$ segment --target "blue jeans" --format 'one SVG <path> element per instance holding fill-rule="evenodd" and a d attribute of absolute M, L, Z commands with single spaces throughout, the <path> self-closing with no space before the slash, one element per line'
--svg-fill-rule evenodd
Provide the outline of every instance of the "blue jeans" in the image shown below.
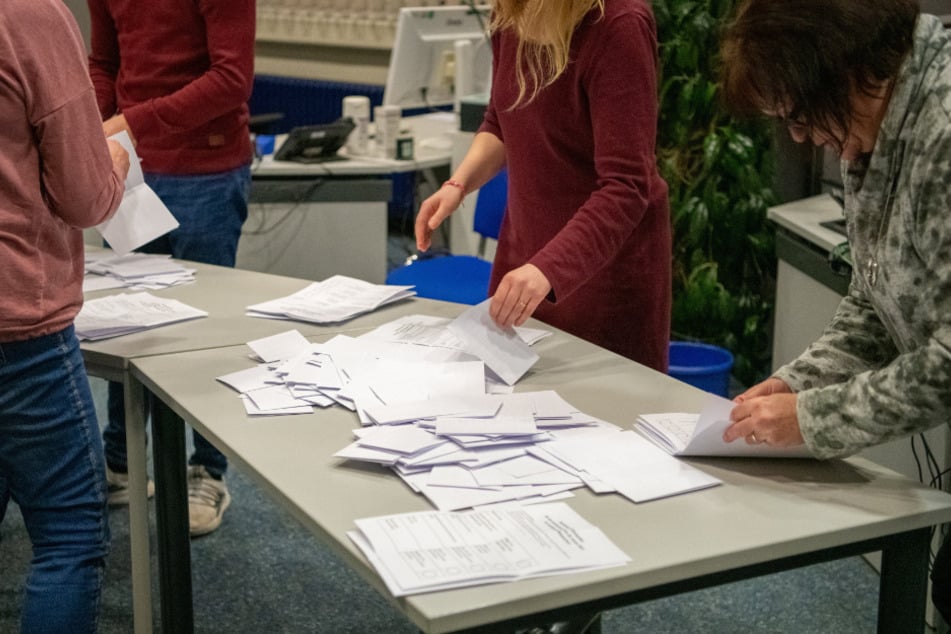
<path fill-rule="evenodd" d="M 96 632 L 104 568 L 109 548 L 104 463 L 96 416 L 79 346 L 71 325 L 64 331 L 24 341 L 0 344 L 0 474 L 13 500 L 19 505 L 34 550 L 25 590 L 21 624 L 22 632 Z"/>
<path fill-rule="evenodd" d="M 246 218 L 250 184 L 250 170 L 248 165 L 231 171 L 215 174 L 182 176 L 145 173 L 145 180 L 169 209 L 180 224 L 178 228 L 139 249 L 140 252 L 170 254 L 175 258 L 233 267 L 242 226 Z M 109 383 L 108 404 L 109 421 L 103 435 L 107 465 L 114 471 L 128 472 L 127 462 L 124 395 L 120 383 Z M 227 458 L 199 434 L 193 433 L 195 450 L 188 464 L 204 466 L 212 476 L 220 478 L 227 469 Z"/>

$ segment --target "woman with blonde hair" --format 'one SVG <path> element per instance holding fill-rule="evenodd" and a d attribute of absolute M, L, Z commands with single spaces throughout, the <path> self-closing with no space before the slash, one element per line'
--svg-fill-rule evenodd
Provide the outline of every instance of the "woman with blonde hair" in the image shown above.
<path fill-rule="evenodd" d="M 494 55 L 491 95 L 484 120 L 461 164 L 442 188 L 422 203 L 416 222 L 416 237 L 419 250 L 429 249 L 432 232 L 459 206 L 466 193 L 477 189 L 504 167 L 508 169 L 509 185 L 506 210 L 490 282 L 491 316 L 501 327 L 520 325 L 531 316 L 663 372 L 667 370 L 671 299 L 671 242 L 667 187 L 656 169 L 655 148 L 658 99 L 656 25 L 647 0 L 496 0 L 490 27 Z"/>

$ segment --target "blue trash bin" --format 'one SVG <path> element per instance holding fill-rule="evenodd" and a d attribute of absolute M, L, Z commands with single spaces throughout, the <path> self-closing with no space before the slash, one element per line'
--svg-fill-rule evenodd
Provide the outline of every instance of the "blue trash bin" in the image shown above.
<path fill-rule="evenodd" d="M 703 390 L 725 397 L 729 397 L 730 372 L 733 365 L 733 355 L 726 349 L 708 344 L 676 341 L 670 343 L 670 358 L 668 375 Z"/>

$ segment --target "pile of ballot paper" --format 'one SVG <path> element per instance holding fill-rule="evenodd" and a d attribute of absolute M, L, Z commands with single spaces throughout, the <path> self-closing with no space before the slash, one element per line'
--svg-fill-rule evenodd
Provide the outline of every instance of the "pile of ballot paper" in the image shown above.
<path fill-rule="evenodd" d="M 586 486 L 599 493 L 617 492 L 639 502 L 715 485 L 719 480 L 668 455 L 634 432 L 582 413 L 552 390 L 514 393 L 511 387 L 538 355 L 511 351 L 529 347 L 521 337 L 537 341 L 538 333 L 523 330 L 511 333 L 518 341 L 501 340 L 498 349 L 488 351 L 492 325 L 486 325 L 487 307 L 480 304 L 454 320 L 418 315 L 398 319 L 356 339 L 340 335 L 322 344 L 312 344 L 294 331 L 247 344 L 266 363 L 217 378 L 240 393 L 248 413 L 266 415 L 308 413 L 315 407 L 341 406 L 354 411 L 362 426 L 354 431 L 354 442 L 335 453 L 336 457 L 385 465 L 440 510 L 457 510 L 505 501 L 550 501 L 571 495 L 573 489 Z"/>
<path fill-rule="evenodd" d="M 416 295 L 412 286 L 396 286 L 370 283 L 363 280 L 341 275 L 336 275 L 315 283 L 291 295 L 247 307 L 247 315 L 257 317 L 296 320 L 314 323 L 333 323 L 347 320 L 356 316 L 376 309 L 387 304 Z"/>
<path fill-rule="evenodd" d="M 356 520 L 358 529 L 348 534 L 374 566 L 393 595 L 397 596 L 548 575 L 563 574 L 623 565 L 631 560 L 604 533 L 562 502 L 526 507 L 508 507 L 453 513 L 434 511 L 401 514 Z"/>
<path fill-rule="evenodd" d="M 132 253 L 122 256 L 116 256 L 109 251 L 87 252 L 85 262 L 85 275 L 83 285 L 83 292 L 126 287 L 137 290 L 154 290 L 187 283 L 194 282 L 195 269 L 184 266 L 167 255 L 159 255 Z"/>
<path fill-rule="evenodd" d="M 74 323 L 77 336 L 80 340 L 98 340 L 132 333 L 207 316 L 207 312 L 195 308 L 173 299 L 157 297 L 146 292 L 113 295 L 85 301 Z"/>

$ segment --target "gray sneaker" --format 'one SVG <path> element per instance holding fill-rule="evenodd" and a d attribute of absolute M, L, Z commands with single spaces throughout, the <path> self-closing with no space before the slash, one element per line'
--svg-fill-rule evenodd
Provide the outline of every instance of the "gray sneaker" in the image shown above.
<path fill-rule="evenodd" d="M 214 531 L 220 526 L 223 514 L 230 504 L 231 498 L 223 478 L 219 480 L 212 477 L 202 465 L 188 466 L 188 478 L 189 525 L 191 537 L 204 535 Z"/>
<path fill-rule="evenodd" d="M 127 473 L 113 472 L 107 465 L 106 470 L 106 479 L 108 487 L 108 497 L 107 501 L 109 506 L 129 505 L 129 477 Z M 147 497 L 152 498 L 154 494 L 154 483 L 150 478 L 147 482 Z"/>

